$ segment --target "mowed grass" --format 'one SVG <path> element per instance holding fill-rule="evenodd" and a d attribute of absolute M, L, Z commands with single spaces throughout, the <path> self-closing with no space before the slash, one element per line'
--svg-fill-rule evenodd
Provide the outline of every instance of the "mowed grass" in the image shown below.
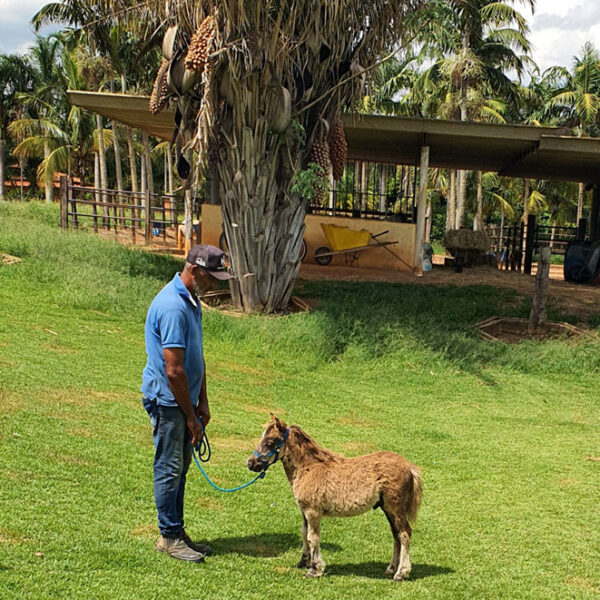
<path fill-rule="evenodd" d="M 393 547 L 388 525 L 380 510 L 352 519 L 325 520 L 322 535 L 326 577 L 309 581 L 294 566 L 301 554 L 300 518 L 280 464 L 251 489 L 226 495 L 209 488 L 192 464 L 186 499 L 187 528 L 194 538 L 209 541 L 216 553 L 202 565 L 182 564 L 152 550 L 157 534 L 152 491 L 152 447 L 149 423 L 139 401 L 140 374 L 145 362 L 143 331 L 145 312 L 153 296 L 181 266 L 181 261 L 121 247 L 88 234 L 59 231 L 57 207 L 0 203 L 0 251 L 22 257 L 21 265 L 0 266 L 0 597 L 4 599 L 95 598 L 119 599 L 382 598 L 597 598 L 600 594 L 600 461 L 600 376 L 600 343 L 590 340 L 494 345 L 479 339 L 469 325 L 494 314 L 526 315 L 528 304 L 511 291 L 482 287 L 460 288 L 358 283 L 298 283 L 298 294 L 318 300 L 318 309 L 309 314 L 235 319 L 212 311 L 204 315 L 208 386 L 213 416 L 209 431 L 214 453 L 207 470 L 219 484 L 233 487 L 250 479 L 244 462 L 255 446 L 270 411 L 302 427 L 324 446 L 351 456 L 381 449 L 398 451 L 423 469 L 424 499 L 412 539 L 412 580 L 397 584 L 383 577 Z"/>

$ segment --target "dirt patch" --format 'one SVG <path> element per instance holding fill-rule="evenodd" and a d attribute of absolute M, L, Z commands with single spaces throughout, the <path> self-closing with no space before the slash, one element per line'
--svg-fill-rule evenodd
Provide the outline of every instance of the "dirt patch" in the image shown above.
<path fill-rule="evenodd" d="M 534 333 L 529 331 L 529 325 L 528 321 L 524 319 L 492 317 L 475 325 L 475 328 L 479 329 L 482 336 L 491 341 L 499 341 L 507 343 L 518 343 L 527 340 L 544 340 L 560 338 L 573 338 L 594 335 L 566 323 L 557 323 L 549 322 L 545 326 Z"/>
<path fill-rule="evenodd" d="M 425 273 L 423 277 L 416 277 L 406 271 L 393 271 L 343 266 L 331 266 L 323 267 L 305 263 L 300 270 L 299 279 L 310 281 L 370 281 L 419 285 L 450 286 L 487 286 L 511 289 L 524 296 L 532 296 L 534 289 L 534 277 L 516 272 L 504 271 L 491 267 L 476 267 L 464 269 L 462 273 L 456 273 L 453 268 L 435 265 L 432 271 Z M 555 279 L 549 281 L 549 296 L 561 311 L 585 319 L 594 314 L 600 313 L 600 287 L 578 285 Z M 558 269 L 563 268 L 554 264 Z"/>

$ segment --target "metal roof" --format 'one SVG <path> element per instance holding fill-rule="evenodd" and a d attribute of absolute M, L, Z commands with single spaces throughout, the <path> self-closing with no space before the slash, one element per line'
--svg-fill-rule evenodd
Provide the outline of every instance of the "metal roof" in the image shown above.
<path fill-rule="evenodd" d="M 350 160 L 378 161 L 412 165 L 419 165 L 421 146 L 430 146 L 430 167 L 490 171 L 511 177 L 582 182 L 587 184 L 600 183 L 600 138 L 580 138 L 565 134 L 565 129 L 406 118 L 368 115 L 344 115 L 344 127 L 348 144 L 348 156 Z M 148 97 L 90 92 L 70 91 L 69 96 L 73 104 L 142 130 L 151 135 L 167 140 L 171 138 L 173 130 L 173 110 L 167 109 L 155 117 L 148 110 Z"/>

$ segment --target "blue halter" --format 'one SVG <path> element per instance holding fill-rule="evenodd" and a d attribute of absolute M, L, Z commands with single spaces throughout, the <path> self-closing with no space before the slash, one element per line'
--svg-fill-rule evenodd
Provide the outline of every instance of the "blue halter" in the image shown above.
<path fill-rule="evenodd" d="M 282 439 L 278 443 L 275 448 L 266 454 L 262 454 L 255 450 L 253 454 L 259 458 L 262 464 L 263 468 L 263 473 L 265 473 L 269 467 L 275 464 L 279 459 L 280 450 L 287 439 L 289 435 L 290 429 L 288 427 Z M 276 458 L 271 462 L 268 460 L 273 456 Z"/>

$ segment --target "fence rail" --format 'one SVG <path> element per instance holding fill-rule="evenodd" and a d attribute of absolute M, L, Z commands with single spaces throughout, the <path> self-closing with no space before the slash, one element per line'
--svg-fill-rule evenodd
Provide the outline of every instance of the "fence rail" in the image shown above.
<path fill-rule="evenodd" d="M 134 244 L 139 236 L 143 237 L 146 244 L 150 244 L 153 237 L 166 240 L 168 229 L 172 228 L 175 237 L 179 238 L 179 229 L 185 219 L 185 201 L 183 197 L 172 195 L 166 195 L 85 187 L 71 185 L 66 177 L 61 177 L 60 187 L 61 217 L 61 226 L 65 228 L 72 227 L 91 226 L 96 233 L 100 230 L 112 231 L 116 234 L 128 231 Z M 192 218 L 194 224 L 200 221 L 200 202 L 197 200 L 192 203 Z"/>

